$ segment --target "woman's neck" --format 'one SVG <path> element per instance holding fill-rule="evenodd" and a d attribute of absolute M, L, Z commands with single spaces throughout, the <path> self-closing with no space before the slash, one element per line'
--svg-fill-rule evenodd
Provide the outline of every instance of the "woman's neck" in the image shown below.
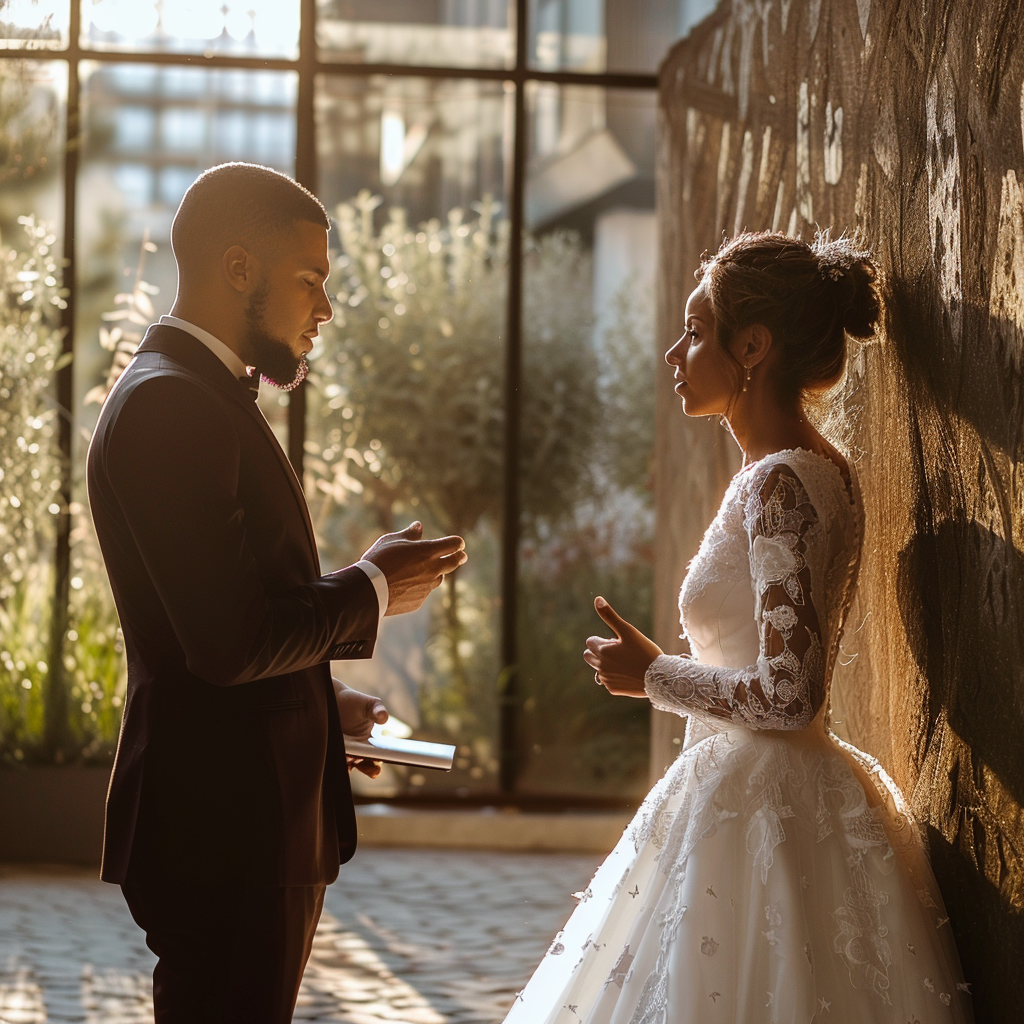
<path fill-rule="evenodd" d="M 756 461 L 776 451 L 802 447 L 817 451 L 825 447 L 821 436 L 808 421 L 799 403 L 784 407 L 762 390 L 742 394 L 725 418 L 728 428 L 744 455 L 744 464 Z"/>

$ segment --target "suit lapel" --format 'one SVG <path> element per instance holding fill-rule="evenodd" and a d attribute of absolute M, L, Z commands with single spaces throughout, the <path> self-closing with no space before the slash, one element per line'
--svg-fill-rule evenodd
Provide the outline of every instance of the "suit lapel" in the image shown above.
<path fill-rule="evenodd" d="M 260 425 L 276 455 L 290 486 L 303 518 L 315 564 L 319 576 L 320 569 L 315 535 L 306 500 L 300 483 L 294 469 L 269 423 L 256 403 L 243 393 L 238 401 Z"/>
<path fill-rule="evenodd" d="M 153 351 L 168 356 L 202 379 L 240 407 L 258 423 L 276 457 L 292 491 L 304 523 L 316 571 L 320 573 L 318 554 L 314 530 L 300 482 L 272 428 L 241 382 L 236 379 L 220 359 L 198 340 L 188 333 L 170 325 L 153 325 L 149 329 L 136 354 Z"/>

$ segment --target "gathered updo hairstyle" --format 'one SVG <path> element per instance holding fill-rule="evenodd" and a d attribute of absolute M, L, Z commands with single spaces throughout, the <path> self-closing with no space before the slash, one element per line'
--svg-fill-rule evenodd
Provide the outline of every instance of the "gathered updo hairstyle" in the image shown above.
<path fill-rule="evenodd" d="M 776 232 L 746 232 L 724 242 L 716 254 L 704 259 L 694 276 L 704 282 L 717 326 L 719 344 L 726 348 L 737 331 L 757 323 L 769 329 L 774 344 L 782 349 L 775 371 L 777 394 L 782 401 L 800 400 L 831 388 L 843 378 L 846 360 L 846 334 L 859 339 L 872 337 L 880 313 L 876 281 L 876 268 L 869 252 L 851 238 L 845 236 L 832 240 L 824 230 L 810 243 Z"/>

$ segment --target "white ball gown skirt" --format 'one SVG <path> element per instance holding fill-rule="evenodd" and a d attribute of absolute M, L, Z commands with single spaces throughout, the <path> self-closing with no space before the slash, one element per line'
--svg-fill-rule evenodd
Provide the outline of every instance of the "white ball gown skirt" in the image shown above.
<path fill-rule="evenodd" d="M 505 1024 L 827 1024 L 941 1024 L 971 1021 L 968 986 L 963 980 L 942 901 L 913 824 L 894 786 L 872 759 L 838 741 L 817 724 L 801 731 L 768 733 L 732 726 L 685 749 L 646 799 L 629 828 L 579 897 L 579 904 L 510 1011 Z"/>

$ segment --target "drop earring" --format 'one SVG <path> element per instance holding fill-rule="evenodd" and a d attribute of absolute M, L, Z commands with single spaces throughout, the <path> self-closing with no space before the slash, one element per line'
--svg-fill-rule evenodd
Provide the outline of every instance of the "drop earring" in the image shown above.
<path fill-rule="evenodd" d="M 745 366 L 744 369 L 745 372 L 743 386 L 742 384 L 741 392 L 746 392 L 748 388 L 751 378 L 752 371 L 750 366 Z"/>

